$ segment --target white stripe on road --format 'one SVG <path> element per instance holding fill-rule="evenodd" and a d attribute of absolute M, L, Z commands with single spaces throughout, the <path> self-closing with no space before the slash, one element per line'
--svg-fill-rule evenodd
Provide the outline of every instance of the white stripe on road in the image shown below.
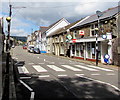
<path fill-rule="evenodd" d="M 109 74 L 105 74 L 108 75 L 116 75 L 113 73 L 107 73 Z"/>
<path fill-rule="evenodd" d="M 30 79 L 32 77 L 20 77 L 20 79 Z"/>
<path fill-rule="evenodd" d="M 43 63 L 38 63 L 41 64 L 45 64 Z"/>
<path fill-rule="evenodd" d="M 27 63 L 31 65 L 35 63 Z"/>
<path fill-rule="evenodd" d="M 31 93 L 30 100 L 34 100 L 35 92 L 32 91 L 34 90 L 21 80 L 19 80 L 21 84 L 22 83 L 28 90 L 29 88 L 29 90 Z"/>
<path fill-rule="evenodd" d="M 56 71 L 66 71 L 54 65 L 47 65 L 48 67 Z"/>
<path fill-rule="evenodd" d="M 61 77 L 67 76 L 68 75 L 57 75 Z"/>
<path fill-rule="evenodd" d="M 95 66 L 90 65 L 87 67 L 90 67 L 98 69 L 105 71 L 113 71 L 113 70 L 108 69 Z"/>
<path fill-rule="evenodd" d="M 91 71 L 98 71 L 98 70 L 87 67 L 80 65 L 75 65 L 76 67 L 84 69 Z"/>
<path fill-rule="evenodd" d="M 18 70 L 20 74 L 25 74 L 29 73 L 29 72 L 25 66 L 20 66 L 22 67 L 18 67 Z"/>
<path fill-rule="evenodd" d="M 64 67 L 69 69 L 73 71 L 83 71 L 77 68 L 72 67 L 68 65 L 61 65 Z"/>
<path fill-rule="evenodd" d="M 48 76 L 50 75 L 42 75 L 37 77 L 41 78 L 50 77 Z"/>
<path fill-rule="evenodd" d="M 46 72 L 48 71 L 39 65 L 33 65 L 33 67 L 36 71 L 41 72 Z"/>
<path fill-rule="evenodd" d="M 74 74 L 77 76 L 83 76 L 85 74 Z"/>
<path fill-rule="evenodd" d="M 90 74 L 94 76 L 97 75 L 101 75 L 97 73 L 95 74 Z"/>

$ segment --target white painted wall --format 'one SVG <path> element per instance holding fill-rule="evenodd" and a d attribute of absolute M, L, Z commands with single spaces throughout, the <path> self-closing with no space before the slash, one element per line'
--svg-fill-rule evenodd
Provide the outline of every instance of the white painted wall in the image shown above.
<path fill-rule="evenodd" d="M 45 33 L 47 33 L 46 36 L 50 35 L 51 33 L 58 29 L 68 25 L 68 23 L 64 20 L 62 20 L 62 21 L 49 30 Z"/>

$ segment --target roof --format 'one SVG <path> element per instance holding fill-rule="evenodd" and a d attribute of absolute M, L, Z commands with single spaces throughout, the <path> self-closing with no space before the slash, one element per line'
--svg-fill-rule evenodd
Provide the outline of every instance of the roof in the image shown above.
<path fill-rule="evenodd" d="M 43 33 L 49 28 L 47 27 L 41 26 L 40 29 L 41 33 Z"/>
<path fill-rule="evenodd" d="M 50 34 L 49 36 L 48 34 L 48 37 L 59 34 L 66 32 L 67 30 L 68 29 L 79 22 L 80 21 L 82 20 L 79 20 L 66 26 L 58 29 Z"/>
<path fill-rule="evenodd" d="M 117 7 L 111 8 L 108 9 L 108 10 L 101 12 L 104 14 L 100 17 L 99 18 L 99 19 L 103 19 L 111 17 L 117 14 L 118 12 L 118 8 L 120 9 L 120 6 L 117 6 Z M 73 28 L 87 24 L 98 20 L 97 14 L 93 14 L 95 15 L 88 16 L 88 18 L 77 25 L 78 26 L 73 27 Z"/>
<path fill-rule="evenodd" d="M 65 18 L 61 18 L 61 19 L 50 25 L 46 31 L 47 31 L 53 27 L 62 20 L 64 20 L 68 23 L 69 23 Z"/>

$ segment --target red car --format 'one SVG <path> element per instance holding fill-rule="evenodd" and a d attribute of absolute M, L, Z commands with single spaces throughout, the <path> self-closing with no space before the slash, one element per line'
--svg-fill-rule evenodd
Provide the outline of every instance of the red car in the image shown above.
<path fill-rule="evenodd" d="M 25 45 L 24 44 L 23 49 L 27 49 L 27 46 Z"/>

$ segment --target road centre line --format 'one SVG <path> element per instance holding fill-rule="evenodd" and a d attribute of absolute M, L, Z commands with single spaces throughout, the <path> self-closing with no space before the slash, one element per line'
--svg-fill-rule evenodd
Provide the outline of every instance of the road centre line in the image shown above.
<path fill-rule="evenodd" d="M 100 83 L 108 85 L 114 88 L 119 91 L 120 91 L 120 89 L 117 87 L 109 83 L 98 80 L 94 79 L 84 76 L 80 75 L 82 76 L 78 76 L 84 78 L 85 78 L 89 80 L 95 81 Z"/>
<path fill-rule="evenodd" d="M 91 71 L 98 71 L 98 70 L 87 67 L 80 65 L 75 65 L 76 67 L 84 69 Z"/>

